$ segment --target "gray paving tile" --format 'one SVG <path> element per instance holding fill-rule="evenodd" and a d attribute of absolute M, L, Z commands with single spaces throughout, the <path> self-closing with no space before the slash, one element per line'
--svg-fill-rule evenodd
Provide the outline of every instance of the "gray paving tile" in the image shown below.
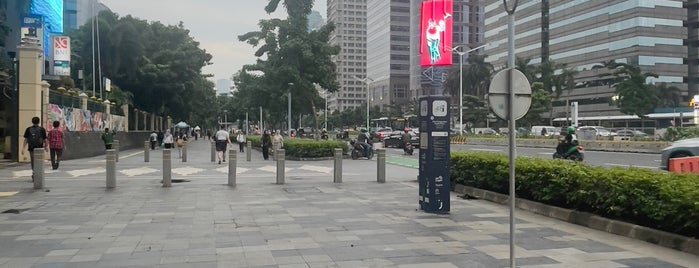
<path fill-rule="evenodd" d="M 672 268 L 680 268 L 684 266 L 676 265 L 653 258 L 634 258 L 632 259 L 626 259 L 614 260 L 614 262 L 626 265 L 630 267 L 645 268 L 655 267 Z M 694 263 L 697 264 L 699 267 L 699 263 Z"/>

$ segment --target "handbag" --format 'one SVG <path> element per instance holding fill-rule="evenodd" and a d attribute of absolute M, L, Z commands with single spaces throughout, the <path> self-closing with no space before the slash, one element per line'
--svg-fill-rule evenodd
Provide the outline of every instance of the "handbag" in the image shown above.
<path fill-rule="evenodd" d="M 183 147 L 184 143 L 184 142 L 182 138 L 178 138 L 177 143 L 177 147 Z"/>

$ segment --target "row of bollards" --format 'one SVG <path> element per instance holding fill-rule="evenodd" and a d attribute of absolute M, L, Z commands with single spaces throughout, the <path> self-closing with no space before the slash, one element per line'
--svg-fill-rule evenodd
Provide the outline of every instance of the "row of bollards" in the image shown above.
<path fill-rule="evenodd" d="M 43 165 L 45 149 L 41 148 L 34 148 L 33 153 L 32 165 L 34 189 L 44 189 L 44 165 Z M 116 187 L 116 164 L 118 161 L 118 142 L 115 141 L 116 146 L 112 149 L 106 150 L 106 188 L 110 189 Z M 163 149 L 163 154 L 162 187 L 171 187 L 172 183 L 172 165 L 171 158 L 172 154 L 171 149 Z M 276 184 L 285 184 L 285 149 L 279 149 L 274 152 L 274 156 L 276 160 Z M 377 149 L 377 183 L 385 183 L 386 179 L 386 153 L 385 149 Z M 342 183 L 342 170 L 343 150 L 340 148 L 334 148 L 334 166 L 333 183 Z M 229 160 L 228 173 L 228 186 L 236 187 L 237 152 L 234 150 L 229 150 L 228 155 Z M 144 162 L 149 162 L 150 152 L 149 142 L 144 143 Z M 248 151 L 246 155 L 246 160 L 251 162 L 251 145 L 249 141 L 246 146 Z M 183 162 L 186 162 L 186 146 L 183 147 Z M 215 147 L 212 146 L 212 152 L 215 152 Z"/>

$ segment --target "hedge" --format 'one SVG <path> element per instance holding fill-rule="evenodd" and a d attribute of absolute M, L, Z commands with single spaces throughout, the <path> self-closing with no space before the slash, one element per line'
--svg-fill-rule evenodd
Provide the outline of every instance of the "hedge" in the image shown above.
<path fill-rule="evenodd" d="M 285 154 L 292 157 L 303 158 L 333 157 L 335 148 L 343 148 L 343 154 L 348 154 L 348 144 L 344 141 L 330 141 L 309 139 L 293 138 L 287 138 L 284 139 L 284 144 Z M 259 148 L 261 147 L 261 136 L 257 135 L 249 135 L 246 140 L 251 141 L 252 146 Z"/>
<path fill-rule="evenodd" d="M 522 157 L 516 159 L 516 189 L 517 197 L 565 208 L 588 212 L 614 219 L 696 238 L 699 233 L 699 176 L 692 174 L 678 174 L 639 168 L 616 168 L 595 167 L 569 161 Z M 451 182 L 507 194 L 509 189 L 508 162 L 507 155 L 492 153 L 456 152 L 451 154 Z"/>

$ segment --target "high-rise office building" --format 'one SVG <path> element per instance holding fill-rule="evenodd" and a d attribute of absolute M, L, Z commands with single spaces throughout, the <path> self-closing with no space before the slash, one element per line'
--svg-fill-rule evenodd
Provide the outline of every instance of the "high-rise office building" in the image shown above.
<path fill-rule="evenodd" d="M 90 19 L 100 12 L 104 10 L 109 10 L 108 7 L 97 0 L 72 0 L 76 1 L 77 7 L 76 18 L 77 16 L 77 28 L 89 22 Z"/>
<path fill-rule="evenodd" d="M 655 73 L 659 77 L 647 79 L 647 83 L 666 83 L 670 86 L 680 87 L 686 95 L 687 86 L 683 81 L 687 73 L 687 65 L 683 62 L 688 53 L 682 39 L 687 38 L 687 29 L 682 25 L 688 14 L 683 5 L 683 1 L 666 0 L 660 1 L 604 1 L 584 0 L 562 1 L 543 1 L 548 3 L 548 40 L 542 40 L 547 35 L 542 35 L 542 0 L 520 0 L 516 13 L 516 27 L 515 38 L 516 56 L 520 58 L 531 58 L 531 63 L 536 64 L 541 63 L 542 43 L 548 46 L 549 59 L 557 63 L 562 63 L 578 71 L 575 89 L 564 91 L 558 100 L 554 101 L 554 117 L 566 117 L 566 100 L 579 102 L 579 117 L 621 115 L 617 107 L 610 102 L 615 93 L 613 87 L 601 80 L 599 75 L 610 72 L 603 68 L 594 68 L 606 60 L 639 65 L 642 71 Z M 488 61 L 494 64 L 496 69 L 504 67 L 507 61 L 507 16 L 501 0 L 487 0 L 485 9 L 486 19 L 485 24 L 486 30 L 485 39 L 492 44 L 487 47 Z"/>
<path fill-rule="evenodd" d="M 366 70 L 366 27 L 367 11 L 366 4 L 367 0 L 328 0 L 327 5 L 328 22 L 333 22 L 336 26 L 330 38 L 330 43 L 341 48 L 340 53 L 333 58 L 336 65 L 337 80 L 340 85 L 340 90 L 328 97 L 328 104 L 329 110 L 344 110 L 349 108 L 362 107 L 365 103 L 366 96 L 365 85 L 360 81 L 353 78 L 356 77 L 364 78 L 367 75 Z"/>
<path fill-rule="evenodd" d="M 232 87 L 231 89 L 232 81 L 229 79 L 218 79 L 216 82 L 216 95 L 223 96 L 230 96 L 232 93 Z"/>
<path fill-rule="evenodd" d="M 409 89 L 410 85 L 410 1 L 400 0 L 385 1 L 371 0 L 367 2 L 367 69 L 369 99 L 371 107 L 378 106 L 383 110 L 389 106 L 399 105 L 404 106 L 410 99 Z"/>

